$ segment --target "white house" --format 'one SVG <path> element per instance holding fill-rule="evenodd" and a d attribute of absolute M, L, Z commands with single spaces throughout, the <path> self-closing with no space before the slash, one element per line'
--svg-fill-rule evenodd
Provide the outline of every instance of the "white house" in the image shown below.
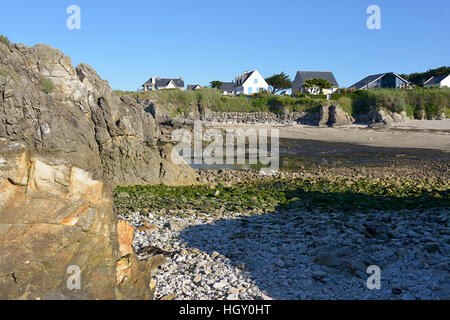
<path fill-rule="evenodd" d="M 243 94 L 250 95 L 264 90 L 268 91 L 269 86 L 265 80 L 257 70 L 252 71 L 248 71 L 243 74 L 236 77 L 234 84 L 234 94 Z"/>
<path fill-rule="evenodd" d="M 269 86 L 265 80 L 257 70 L 252 71 L 247 71 L 243 74 L 235 77 L 235 81 L 229 82 L 224 82 L 219 89 L 223 95 L 237 95 L 242 94 L 251 95 L 255 93 L 260 92 L 266 90 L 268 92 Z"/>
<path fill-rule="evenodd" d="M 424 87 L 436 87 L 441 88 L 446 87 L 450 87 L 450 75 L 446 75 L 448 76 L 434 76 L 424 82 Z"/>
<path fill-rule="evenodd" d="M 160 90 L 165 89 L 184 89 L 184 82 L 182 78 L 177 79 L 165 78 L 159 78 L 151 77 L 147 82 L 142 85 L 144 91 Z"/>

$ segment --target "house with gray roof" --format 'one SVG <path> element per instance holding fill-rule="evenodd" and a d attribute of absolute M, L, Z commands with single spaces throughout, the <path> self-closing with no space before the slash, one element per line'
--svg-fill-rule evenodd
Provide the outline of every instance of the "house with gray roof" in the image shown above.
<path fill-rule="evenodd" d="M 372 75 L 368 76 L 349 87 L 349 89 L 360 90 L 364 90 L 381 88 L 385 88 L 398 89 L 407 88 L 411 87 L 411 83 L 403 78 L 397 74 L 393 72 L 384 73 Z"/>
<path fill-rule="evenodd" d="M 424 82 L 424 87 L 436 87 L 441 88 L 446 87 L 450 87 L 450 75 L 445 75 L 447 76 L 432 76 L 431 78 Z"/>
<path fill-rule="evenodd" d="M 308 79 L 322 79 L 327 81 L 332 84 L 332 88 L 324 89 L 322 94 L 331 94 L 335 92 L 339 87 L 339 86 L 332 72 L 316 71 L 304 71 L 298 70 L 293 83 L 292 92 L 294 95 L 298 92 L 305 92 L 307 91 L 303 86 Z"/>
<path fill-rule="evenodd" d="M 183 79 L 180 77 L 179 79 L 169 78 L 151 77 L 147 82 L 142 85 L 143 90 L 146 91 L 158 90 L 167 89 L 179 89 L 183 90 L 185 85 Z"/>
<path fill-rule="evenodd" d="M 186 91 L 190 91 L 197 90 L 202 88 L 202 86 L 198 84 L 194 85 L 187 85 Z"/>
<path fill-rule="evenodd" d="M 234 93 L 235 88 L 236 84 L 235 82 L 224 82 L 219 88 L 220 91 L 222 91 L 222 94 L 225 95 L 233 95 Z"/>
<path fill-rule="evenodd" d="M 218 90 L 221 90 L 223 95 L 238 95 L 240 94 L 251 95 L 258 92 L 264 91 L 268 91 L 269 86 L 257 69 L 252 71 L 247 71 L 240 75 L 236 76 L 234 81 L 230 82 L 224 82 Z"/>

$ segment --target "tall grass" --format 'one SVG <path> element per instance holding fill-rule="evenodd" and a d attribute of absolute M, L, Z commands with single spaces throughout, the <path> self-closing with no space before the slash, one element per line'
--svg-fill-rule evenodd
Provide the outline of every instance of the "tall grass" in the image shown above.
<path fill-rule="evenodd" d="M 318 112 L 319 107 L 331 103 L 325 99 L 315 98 L 304 95 L 298 97 L 294 96 L 277 96 L 266 94 L 256 94 L 250 98 L 244 95 L 234 96 L 223 96 L 219 90 L 207 88 L 192 91 L 183 91 L 176 89 L 171 90 L 130 92 L 116 91 L 118 95 L 129 95 L 143 99 L 154 99 L 171 111 L 179 114 L 190 112 L 200 106 L 208 108 L 213 111 L 230 112 L 273 112 L 278 113 L 284 110 L 291 111 L 298 111 Z M 332 99 L 348 113 L 353 115 L 366 114 L 373 110 L 385 110 L 399 113 L 405 110 L 410 118 L 423 109 L 428 118 L 436 118 L 445 112 L 449 117 L 450 103 L 450 88 L 419 88 L 400 90 L 389 89 L 367 90 L 333 94 Z"/>
<path fill-rule="evenodd" d="M 346 111 L 352 114 L 361 114 L 366 113 L 372 110 L 385 110 L 399 113 L 403 111 L 407 112 L 408 116 L 413 116 L 417 111 L 424 110 L 428 118 L 434 118 L 438 117 L 443 113 L 449 114 L 450 104 L 450 88 L 416 88 L 414 89 L 397 90 L 391 89 L 364 90 L 347 93 L 338 93 L 332 95 L 332 99 L 337 101 Z"/>
<path fill-rule="evenodd" d="M 194 107 L 200 106 L 208 108 L 213 111 L 224 112 L 280 112 L 286 109 L 289 111 L 302 111 L 315 109 L 327 101 L 307 98 L 297 98 L 286 96 L 260 96 L 248 97 L 243 95 L 235 96 L 223 96 L 219 90 L 210 88 L 202 88 L 202 89 L 191 91 L 183 91 L 176 89 L 170 90 L 130 92 L 116 91 L 117 95 L 129 95 L 143 99 L 153 99 L 165 105 L 176 109 L 179 114 L 181 110 L 188 113 Z"/>
<path fill-rule="evenodd" d="M 1 43 L 5 44 L 9 46 L 10 44 L 10 40 L 7 38 L 9 37 L 7 37 L 2 34 L 0 34 L 0 43 Z"/>

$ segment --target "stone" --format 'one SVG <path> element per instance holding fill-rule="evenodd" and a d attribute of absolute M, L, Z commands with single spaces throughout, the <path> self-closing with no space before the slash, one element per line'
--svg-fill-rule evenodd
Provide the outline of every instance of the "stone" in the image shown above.
<path fill-rule="evenodd" d="M 329 118 L 327 124 L 334 127 L 337 126 L 343 126 L 352 124 L 355 120 L 353 117 L 343 110 L 341 106 L 335 105 L 333 105 L 329 107 Z"/>
<path fill-rule="evenodd" d="M 275 259 L 274 262 L 275 265 L 280 268 L 285 268 L 285 264 L 283 260 L 279 259 Z"/>
<path fill-rule="evenodd" d="M 187 225 L 181 222 L 177 221 L 170 221 L 169 224 L 169 229 L 173 231 L 181 231 L 187 227 Z"/>
<path fill-rule="evenodd" d="M 438 243 L 428 243 L 424 246 L 424 250 L 425 250 L 430 253 L 440 252 L 440 247 Z"/>
<path fill-rule="evenodd" d="M 198 283 L 202 280 L 202 276 L 199 274 L 195 275 L 195 276 L 193 280 L 193 283 L 197 284 Z"/>
<path fill-rule="evenodd" d="M 324 126 L 328 125 L 329 117 L 329 106 L 321 106 L 319 110 L 320 118 L 319 123 L 318 121 L 318 126 Z"/>
<path fill-rule="evenodd" d="M 134 228 L 131 226 L 125 221 L 119 221 L 117 224 L 117 230 L 119 245 L 119 249 L 121 257 L 127 256 L 128 255 L 133 254 L 134 251 L 132 247 L 132 242 L 134 238 Z"/>
<path fill-rule="evenodd" d="M 311 275 L 312 278 L 319 281 L 323 281 L 327 276 L 327 273 L 326 273 L 322 271 L 314 271 Z"/>
<path fill-rule="evenodd" d="M 171 294 L 166 295 L 161 298 L 160 299 L 160 300 L 165 301 L 175 300 L 177 298 L 177 294 L 173 293 L 169 293 Z"/>
<path fill-rule="evenodd" d="M 351 249 L 343 247 L 344 248 L 326 248 L 314 258 L 314 262 L 318 264 L 330 267 L 334 267 L 336 268 L 341 266 L 346 263 L 351 255 Z"/>
<path fill-rule="evenodd" d="M 139 231 L 144 232 L 154 232 L 160 229 L 159 228 L 157 225 L 153 224 L 143 223 L 143 226 L 142 226 L 136 229 Z"/>
<path fill-rule="evenodd" d="M 238 294 L 229 294 L 226 299 L 229 300 L 238 300 Z"/>
<path fill-rule="evenodd" d="M 0 169 L 0 257 L 0 274 L 9 276 L 0 277 L 0 299 L 153 299 L 153 292 L 149 286 L 151 265 L 146 262 L 139 261 L 131 248 L 133 229 L 125 222 L 117 223 L 117 218 L 112 208 L 113 204 L 112 193 L 109 184 L 92 178 L 91 174 L 62 160 L 51 157 L 38 156 L 28 150 L 24 144 L 0 139 L 0 153 L 4 160 Z M 73 267 L 81 270 L 81 289 L 69 289 L 67 281 Z M 11 181 L 21 182 L 16 184 Z"/>
<path fill-rule="evenodd" d="M 213 288 L 218 290 L 222 289 L 226 286 L 227 286 L 228 283 L 227 283 L 226 279 L 224 279 L 218 282 L 216 282 L 213 284 Z"/>

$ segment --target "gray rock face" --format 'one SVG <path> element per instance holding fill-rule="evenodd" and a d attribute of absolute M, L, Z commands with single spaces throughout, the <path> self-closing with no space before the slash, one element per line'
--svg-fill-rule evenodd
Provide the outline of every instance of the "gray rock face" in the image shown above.
<path fill-rule="evenodd" d="M 8 72 L 0 72 L 0 137 L 6 138 L 12 141 L 23 141 L 29 149 L 41 154 L 50 154 L 55 157 L 69 161 L 76 166 L 93 173 L 95 178 L 105 178 L 113 184 L 121 184 L 192 183 L 194 172 L 187 166 L 175 166 L 170 160 L 171 149 L 157 147 L 157 133 L 155 121 L 144 101 L 139 102 L 130 97 L 119 98 L 109 86 L 107 81 L 101 79 L 91 67 L 82 63 L 75 69 L 71 64 L 71 60 L 60 51 L 45 45 L 37 45 L 31 48 L 16 44 L 9 46 L 0 43 L 0 67 Z M 48 82 L 53 83 L 53 87 L 48 88 Z"/>
<path fill-rule="evenodd" d="M 343 110 L 340 106 L 334 105 L 333 105 L 329 107 L 329 117 L 328 124 L 332 126 L 338 126 L 349 125 L 353 123 L 355 121 L 353 117 Z"/>
<path fill-rule="evenodd" d="M 346 112 L 339 106 L 335 105 L 329 106 L 322 106 L 320 109 L 320 118 L 318 124 L 320 126 L 339 126 L 350 125 L 355 121 L 353 117 Z"/>

